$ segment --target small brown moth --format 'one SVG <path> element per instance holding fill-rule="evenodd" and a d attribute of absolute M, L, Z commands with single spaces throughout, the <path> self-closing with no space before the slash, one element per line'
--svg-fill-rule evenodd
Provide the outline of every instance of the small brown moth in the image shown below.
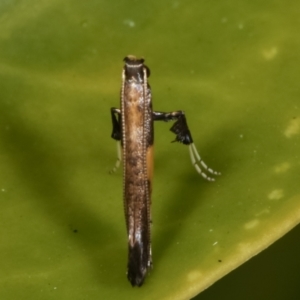
<path fill-rule="evenodd" d="M 124 58 L 125 65 L 122 74 L 122 81 L 120 109 L 115 108 L 111 108 L 111 113 L 113 129 L 111 137 L 118 141 L 118 158 L 113 172 L 119 167 L 121 160 L 123 160 L 123 189 L 124 207 L 128 239 L 128 256 L 127 277 L 133 286 L 141 286 L 143 283 L 148 270 L 152 267 L 151 242 L 150 228 L 151 220 L 151 214 L 150 210 L 151 200 L 153 165 L 153 136 L 154 138 L 153 125 L 153 121 L 164 121 L 177 120 L 170 130 L 177 135 L 175 140 L 189 146 L 189 150 L 192 163 L 200 175 L 211 182 L 215 180 L 208 176 L 201 170 L 200 165 L 207 171 L 215 176 L 221 174 L 209 168 L 201 159 L 195 146 L 183 111 L 163 112 L 152 111 L 152 99 L 150 86 L 148 83 L 148 78 L 150 74 L 150 70 L 144 63 L 144 59 L 139 59 L 131 55 Z M 120 142 L 121 140 L 122 155 L 120 149 Z"/>

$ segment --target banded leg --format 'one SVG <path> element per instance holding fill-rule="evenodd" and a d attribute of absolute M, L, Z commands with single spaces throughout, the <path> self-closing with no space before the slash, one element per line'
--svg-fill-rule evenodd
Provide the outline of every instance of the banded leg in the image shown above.
<path fill-rule="evenodd" d="M 169 130 L 176 134 L 176 138 L 173 142 L 179 142 L 189 146 L 189 150 L 191 161 L 197 172 L 204 178 L 209 181 L 215 181 L 215 178 L 209 177 L 206 173 L 202 171 L 200 165 L 208 172 L 214 175 L 220 175 L 221 173 L 215 171 L 208 167 L 201 158 L 195 146 L 189 129 L 187 123 L 185 115 L 183 111 L 176 111 L 172 112 L 153 112 L 153 121 L 163 121 L 168 122 L 166 121 L 177 120 Z"/>
<path fill-rule="evenodd" d="M 121 113 L 120 109 L 114 108 L 114 106 L 111 110 L 112 125 L 113 127 L 111 137 L 117 141 L 117 160 L 114 167 L 113 168 L 110 172 L 110 173 L 114 173 L 119 167 L 122 159 L 121 148 Z"/>

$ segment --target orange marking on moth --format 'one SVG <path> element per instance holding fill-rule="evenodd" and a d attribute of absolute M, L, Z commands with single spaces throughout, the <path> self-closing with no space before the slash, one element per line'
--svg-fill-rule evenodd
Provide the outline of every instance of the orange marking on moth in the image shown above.
<path fill-rule="evenodd" d="M 153 146 L 149 146 L 147 149 L 146 160 L 147 158 L 147 175 L 149 182 L 149 189 L 150 197 L 148 198 L 151 198 L 152 189 L 153 171 Z"/>

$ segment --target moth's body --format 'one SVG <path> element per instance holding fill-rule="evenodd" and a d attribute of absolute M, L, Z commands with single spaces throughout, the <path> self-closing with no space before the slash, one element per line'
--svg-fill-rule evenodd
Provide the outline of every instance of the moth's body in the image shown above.
<path fill-rule="evenodd" d="M 153 165 L 153 121 L 158 120 L 164 121 L 177 120 L 170 130 L 177 135 L 175 141 L 178 141 L 189 146 L 190 154 L 192 162 L 198 173 L 208 180 L 215 180 L 207 176 L 200 168 L 199 163 L 209 172 L 216 175 L 220 174 L 208 168 L 201 159 L 194 145 L 186 120 L 185 115 L 183 111 L 166 112 L 156 112 L 152 111 L 152 107 L 151 90 L 147 78 L 150 73 L 149 68 L 143 64 L 144 60 L 132 56 L 128 56 L 124 59 L 125 63 L 122 75 L 121 104 L 121 109 L 113 108 L 111 110 L 113 127 L 112 138 L 121 142 L 122 150 L 122 158 L 119 152 L 118 159 L 114 171 L 119 166 L 121 159 L 123 160 L 123 189 L 124 207 L 128 239 L 128 256 L 127 277 L 133 286 L 141 286 L 143 283 L 148 270 L 152 267 L 151 244 L 150 228 L 151 220 L 151 215 L 150 210 L 151 200 Z"/>
<path fill-rule="evenodd" d="M 133 285 L 141 285 L 148 270 L 152 263 L 151 254 L 150 231 L 150 211 L 152 171 L 153 160 L 147 158 L 152 156 L 153 134 L 153 124 L 152 113 L 151 92 L 146 80 L 147 75 L 144 71 L 143 65 L 139 66 L 139 61 L 131 67 L 126 64 L 123 73 L 123 92 L 121 98 L 122 141 L 123 155 L 124 189 L 124 199 L 125 215 L 127 227 L 129 252 L 128 263 L 128 277 Z"/>

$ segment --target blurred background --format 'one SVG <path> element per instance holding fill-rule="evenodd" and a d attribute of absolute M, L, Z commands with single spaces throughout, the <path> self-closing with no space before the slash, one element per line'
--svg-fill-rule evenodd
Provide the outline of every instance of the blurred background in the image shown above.
<path fill-rule="evenodd" d="M 264 251 L 247 262 L 217 282 L 212 286 L 194 298 L 198 300 L 225 299 L 232 299 L 236 300 L 241 299 L 272 299 L 276 300 L 291 299 L 298 299 L 300 294 L 299 282 L 300 280 L 300 247 L 298 241 L 300 233 L 300 227 L 298 226 L 291 231 Z"/>

